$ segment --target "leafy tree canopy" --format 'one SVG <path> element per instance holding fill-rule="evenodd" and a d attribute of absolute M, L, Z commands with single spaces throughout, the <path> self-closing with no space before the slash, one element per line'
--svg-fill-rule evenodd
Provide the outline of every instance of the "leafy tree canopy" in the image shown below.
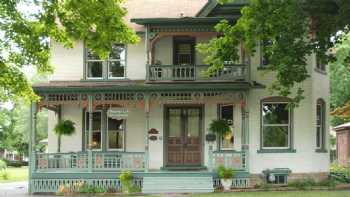
<path fill-rule="evenodd" d="M 350 4 L 348 0 L 250 0 L 248 5 L 244 6 L 241 10 L 241 16 L 235 24 L 231 24 L 227 21 L 223 21 L 216 25 L 216 30 L 224 35 L 214 39 L 208 43 L 199 45 L 198 50 L 207 55 L 205 62 L 214 65 L 210 68 L 209 72 L 223 67 L 225 61 L 235 61 L 239 60 L 237 44 L 243 43 L 244 48 L 249 54 L 253 55 L 260 42 L 267 42 L 270 44 L 263 48 L 263 55 L 269 59 L 269 70 L 276 72 L 276 79 L 270 87 L 272 91 L 276 91 L 282 96 L 292 96 L 295 106 L 304 98 L 301 83 L 306 80 L 309 76 L 307 69 L 307 56 L 313 53 L 317 54 L 319 61 L 324 63 L 334 59 L 327 52 L 328 49 L 333 47 L 335 43 L 331 38 L 336 36 L 337 32 L 344 29 L 350 22 Z M 227 3 L 233 0 L 220 0 L 221 3 Z M 295 87 L 297 91 L 292 91 Z"/>
<path fill-rule="evenodd" d="M 50 54 L 50 41 L 58 42 L 69 48 L 73 47 L 74 41 L 83 41 L 91 50 L 102 58 L 106 58 L 108 56 L 112 43 L 134 43 L 138 41 L 136 34 L 123 21 L 126 11 L 121 5 L 124 0 L 39 0 L 32 1 L 23 0 L 2 0 L 0 6 L 0 101 L 15 100 L 19 98 L 24 98 L 27 100 L 38 99 L 31 88 L 31 86 L 23 72 L 24 65 L 34 66 L 39 73 L 50 73 L 53 69 L 49 62 Z M 37 13 L 30 14 L 22 12 L 19 8 L 22 5 L 32 7 L 37 9 Z"/>

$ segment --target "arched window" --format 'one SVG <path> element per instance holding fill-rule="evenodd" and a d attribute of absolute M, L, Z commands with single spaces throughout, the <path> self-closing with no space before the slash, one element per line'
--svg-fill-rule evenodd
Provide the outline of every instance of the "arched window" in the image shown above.
<path fill-rule="evenodd" d="M 319 149 L 323 150 L 325 147 L 325 103 L 323 99 L 319 99 L 317 100 L 316 111 L 316 148 Z"/>
<path fill-rule="evenodd" d="M 283 97 L 269 97 L 261 100 L 261 150 L 269 150 L 274 149 L 285 150 L 289 150 L 293 149 L 292 140 L 292 108 L 289 107 L 290 99 Z"/>

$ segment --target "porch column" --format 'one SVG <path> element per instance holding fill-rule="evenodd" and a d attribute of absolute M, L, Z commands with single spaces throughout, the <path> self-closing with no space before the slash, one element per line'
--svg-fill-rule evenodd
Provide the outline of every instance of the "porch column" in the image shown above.
<path fill-rule="evenodd" d="M 145 124 L 145 156 L 145 172 L 148 172 L 149 166 L 149 139 L 148 135 L 149 127 L 149 115 L 150 111 L 149 106 L 149 96 L 150 95 L 146 94 L 144 99 L 145 105 L 144 109 L 145 111 L 145 115 L 146 119 Z"/>
<path fill-rule="evenodd" d="M 36 102 L 32 102 L 30 110 L 30 122 L 31 126 L 29 136 L 29 151 L 28 149 L 29 157 L 29 177 L 28 188 L 30 195 L 33 191 L 32 184 L 32 175 L 35 171 L 36 165 L 36 160 L 35 153 L 36 155 L 35 149 L 36 145 L 35 147 L 37 124 L 37 104 Z"/>
<path fill-rule="evenodd" d="M 248 102 L 248 97 L 247 92 L 243 92 L 243 96 L 244 106 L 241 107 L 242 113 L 242 137 L 241 142 L 242 140 L 242 146 L 241 148 L 245 155 L 245 168 L 248 172 L 249 168 L 249 110 L 247 110 Z"/>
<path fill-rule="evenodd" d="M 57 116 L 57 122 L 60 122 L 62 119 L 62 109 L 61 105 L 59 105 L 56 112 Z M 59 134 L 57 137 L 57 152 L 60 153 L 61 149 L 60 151 L 61 147 L 61 137 Z"/>
<path fill-rule="evenodd" d="M 88 148 L 87 146 L 88 160 L 88 171 L 91 172 L 92 172 L 92 141 L 92 137 L 93 119 L 93 99 L 92 95 L 88 95 L 88 106 L 89 122 L 88 139 L 88 144 L 87 142 Z"/>

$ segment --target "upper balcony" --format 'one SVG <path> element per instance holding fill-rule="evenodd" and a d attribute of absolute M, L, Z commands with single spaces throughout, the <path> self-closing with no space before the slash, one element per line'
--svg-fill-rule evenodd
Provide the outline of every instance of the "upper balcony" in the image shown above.
<path fill-rule="evenodd" d="M 160 82 L 177 82 L 181 81 L 212 82 L 218 82 L 222 81 L 225 82 L 248 81 L 249 73 L 249 69 L 247 65 L 241 64 L 226 64 L 223 68 L 218 70 L 214 73 L 209 74 L 206 72 L 209 67 L 208 65 L 147 65 L 147 80 L 149 83 Z"/>

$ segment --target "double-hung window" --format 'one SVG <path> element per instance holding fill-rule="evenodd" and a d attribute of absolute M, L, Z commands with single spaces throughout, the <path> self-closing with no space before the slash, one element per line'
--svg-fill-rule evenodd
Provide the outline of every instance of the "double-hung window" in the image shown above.
<path fill-rule="evenodd" d="M 85 117 L 85 129 L 86 127 L 85 134 L 86 134 L 85 137 L 86 141 L 87 149 L 91 146 L 91 149 L 96 150 L 102 150 L 102 111 L 96 111 L 92 113 L 92 126 L 91 133 L 92 131 L 91 138 L 91 142 L 88 141 L 90 141 L 90 137 L 89 133 L 90 129 L 89 118 L 89 114 L 90 113 L 86 112 Z"/>
<path fill-rule="evenodd" d="M 85 57 L 86 61 L 85 63 L 86 67 L 86 79 L 122 79 L 126 78 L 126 50 L 125 45 L 117 44 L 113 44 L 112 46 L 112 50 L 109 55 L 108 59 L 104 60 L 101 59 L 90 50 L 86 49 Z"/>
<path fill-rule="evenodd" d="M 322 149 L 326 148 L 324 146 L 325 139 L 324 141 L 325 135 L 325 103 L 322 99 L 318 99 L 317 101 L 316 110 L 316 148 L 318 149 Z"/>
<path fill-rule="evenodd" d="M 270 64 L 269 55 L 269 48 L 272 44 L 272 40 L 264 40 L 260 42 L 260 67 L 262 68 L 266 68 Z"/>
<path fill-rule="evenodd" d="M 289 149 L 291 146 L 291 110 L 288 105 L 288 102 L 274 101 L 262 101 L 261 111 L 262 139 L 261 141 L 262 145 L 262 149 Z"/>
<path fill-rule="evenodd" d="M 233 128 L 234 116 L 233 118 L 234 106 L 231 104 L 227 104 L 229 105 L 219 105 L 219 119 L 224 120 L 228 123 L 231 128 L 231 132 L 229 133 L 228 133 L 220 139 L 220 149 L 223 150 L 232 150 L 234 147 L 234 133 Z"/>
<path fill-rule="evenodd" d="M 108 150 L 123 150 L 124 148 L 124 144 L 125 126 L 125 119 L 120 119 L 110 118 L 109 116 L 107 126 L 108 124 L 107 146 Z"/>

